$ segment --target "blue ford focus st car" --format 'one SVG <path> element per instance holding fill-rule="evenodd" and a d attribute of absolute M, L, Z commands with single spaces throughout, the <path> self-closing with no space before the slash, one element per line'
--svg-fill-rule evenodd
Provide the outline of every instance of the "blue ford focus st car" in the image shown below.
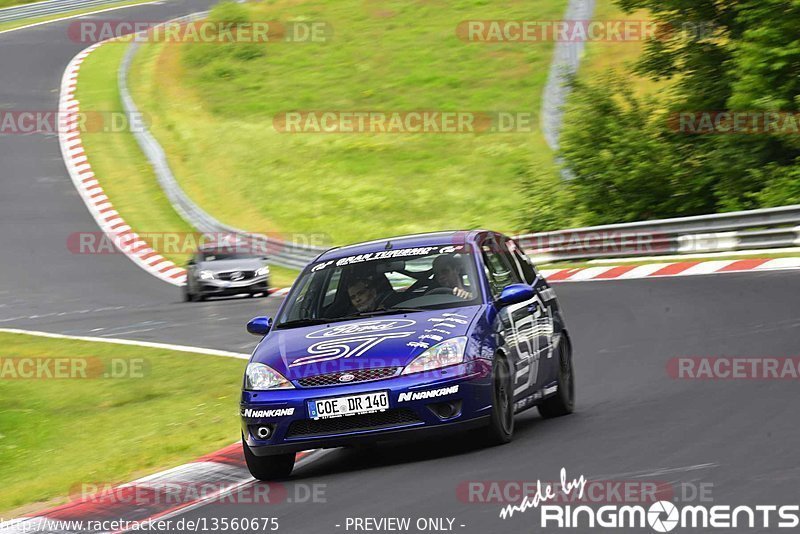
<path fill-rule="evenodd" d="M 329 250 L 308 265 L 295 283 L 274 320 L 259 316 L 248 323 L 248 332 L 263 336 L 246 368 L 240 407 L 244 454 L 251 473 L 256 479 L 267 480 L 288 476 L 293 468 L 296 451 L 354 445 L 481 427 L 488 442 L 500 444 L 512 440 L 515 414 L 536 405 L 543 416 L 554 417 L 572 413 L 574 402 L 574 380 L 570 339 L 554 292 L 512 238 L 488 231 L 434 233 L 385 239 Z"/>

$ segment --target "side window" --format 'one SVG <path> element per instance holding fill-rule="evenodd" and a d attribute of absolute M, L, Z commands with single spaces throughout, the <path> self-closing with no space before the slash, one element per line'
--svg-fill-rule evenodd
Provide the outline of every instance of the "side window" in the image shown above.
<path fill-rule="evenodd" d="M 537 275 L 533 266 L 529 259 L 517 245 L 515 241 L 511 239 L 505 241 L 505 245 L 509 252 L 513 263 L 517 270 L 523 280 L 530 285 L 534 285 Z"/>
<path fill-rule="evenodd" d="M 514 283 L 518 283 L 522 281 L 520 277 L 512 267 L 508 259 L 508 253 L 504 254 L 494 241 L 488 240 L 482 246 L 482 251 L 487 277 L 493 298 L 498 298 L 505 287 Z"/>
<path fill-rule="evenodd" d="M 342 270 L 341 268 L 337 268 L 330 277 L 323 301 L 323 307 L 327 307 L 331 305 L 335 300 L 336 296 L 339 286 L 341 278 Z"/>
<path fill-rule="evenodd" d="M 292 307 L 291 312 L 284 320 L 288 321 L 309 318 L 311 317 L 310 308 L 313 303 L 310 294 L 310 290 L 314 278 L 320 278 L 319 275 L 305 277 L 303 286 L 296 289 L 297 295 L 294 306 Z"/>

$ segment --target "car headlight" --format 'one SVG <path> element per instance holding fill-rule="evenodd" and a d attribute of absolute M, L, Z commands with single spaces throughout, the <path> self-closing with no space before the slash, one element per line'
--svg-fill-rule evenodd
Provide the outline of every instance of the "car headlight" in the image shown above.
<path fill-rule="evenodd" d="M 215 275 L 213 271 L 207 270 L 203 270 L 198 273 L 201 280 L 210 280 L 215 278 Z"/>
<path fill-rule="evenodd" d="M 270 270 L 269 271 L 269 266 L 263 266 L 255 271 L 255 275 L 258 276 L 264 276 L 269 274 Z"/>
<path fill-rule="evenodd" d="M 402 373 L 404 375 L 432 370 L 463 363 L 467 339 L 466 337 L 457 337 L 439 343 L 428 349 L 406 366 Z"/>
<path fill-rule="evenodd" d="M 246 369 L 245 378 L 245 389 L 250 390 L 259 391 L 277 389 L 293 389 L 294 387 L 284 376 L 267 365 L 260 363 L 249 363 Z"/>

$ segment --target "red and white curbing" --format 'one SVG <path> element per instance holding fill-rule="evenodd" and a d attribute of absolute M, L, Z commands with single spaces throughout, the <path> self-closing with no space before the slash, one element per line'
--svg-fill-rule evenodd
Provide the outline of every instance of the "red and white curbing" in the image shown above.
<path fill-rule="evenodd" d="M 695 261 L 687 261 L 672 263 L 660 263 L 641 265 L 604 266 L 566 269 L 547 269 L 541 270 L 541 274 L 550 282 L 576 282 L 652 278 L 716 274 L 740 272 L 760 272 L 773 270 L 800 269 L 800 256 L 790 258 Z"/>
<path fill-rule="evenodd" d="M 88 47 L 73 58 L 65 70 L 62 80 L 59 107 L 59 140 L 64 161 L 71 178 L 80 195 L 100 228 L 114 242 L 123 241 L 130 245 L 121 250 L 135 263 L 151 274 L 173 285 L 183 285 L 186 279 L 186 271 L 159 254 L 137 235 L 114 208 L 99 182 L 88 160 L 83 146 L 79 124 L 80 103 L 75 97 L 78 76 L 81 65 L 90 54 L 105 42 L 101 42 Z"/>
<path fill-rule="evenodd" d="M 163 520 L 216 500 L 222 501 L 229 495 L 246 485 L 256 483 L 247 470 L 240 443 L 236 443 L 218 451 L 202 457 L 193 462 L 107 489 L 102 487 L 97 495 L 78 495 L 66 504 L 6 522 L 0 522 L 0 531 L 4 534 L 20 534 L 33 532 L 62 533 L 73 531 L 75 521 L 127 521 L 130 526 L 134 521 L 143 524 L 149 520 Z M 313 451 L 303 451 L 296 455 L 296 462 L 308 463 L 318 456 L 309 457 Z M 175 487 L 188 488 L 183 499 L 175 499 Z M 134 526 L 113 531 L 119 533 L 134 529 Z"/>
<path fill-rule="evenodd" d="M 75 56 L 66 68 L 62 80 L 59 107 L 59 140 L 63 158 L 70 176 L 81 197 L 100 228 L 114 243 L 124 242 L 127 246 L 120 249 L 132 261 L 149 273 L 177 287 L 186 283 L 186 270 L 163 257 L 138 236 L 114 208 L 99 182 L 89 162 L 83 146 L 79 124 L 80 103 L 75 97 L 78 77 L 81 65 L 92 52 L 108 41 L 104 41 L 92 45 Z M 270 288 L 268 292 L 272 295 L 285 295 L 289 288 Z"/>

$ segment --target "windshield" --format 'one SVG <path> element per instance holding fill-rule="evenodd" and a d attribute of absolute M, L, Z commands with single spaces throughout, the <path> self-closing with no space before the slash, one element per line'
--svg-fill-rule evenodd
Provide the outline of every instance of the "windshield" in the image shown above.
<path fill-rule="evenodd" d="M 481 303 L 474 261 L 465 246 L 449 246 L 393 250 L 342 258 L 310 266 L 296 283 L 295 288 L 276 323 L 276 328 L 286 328 L 321 322 L 328 322 L 406 311 L 452 308 Z"/>

